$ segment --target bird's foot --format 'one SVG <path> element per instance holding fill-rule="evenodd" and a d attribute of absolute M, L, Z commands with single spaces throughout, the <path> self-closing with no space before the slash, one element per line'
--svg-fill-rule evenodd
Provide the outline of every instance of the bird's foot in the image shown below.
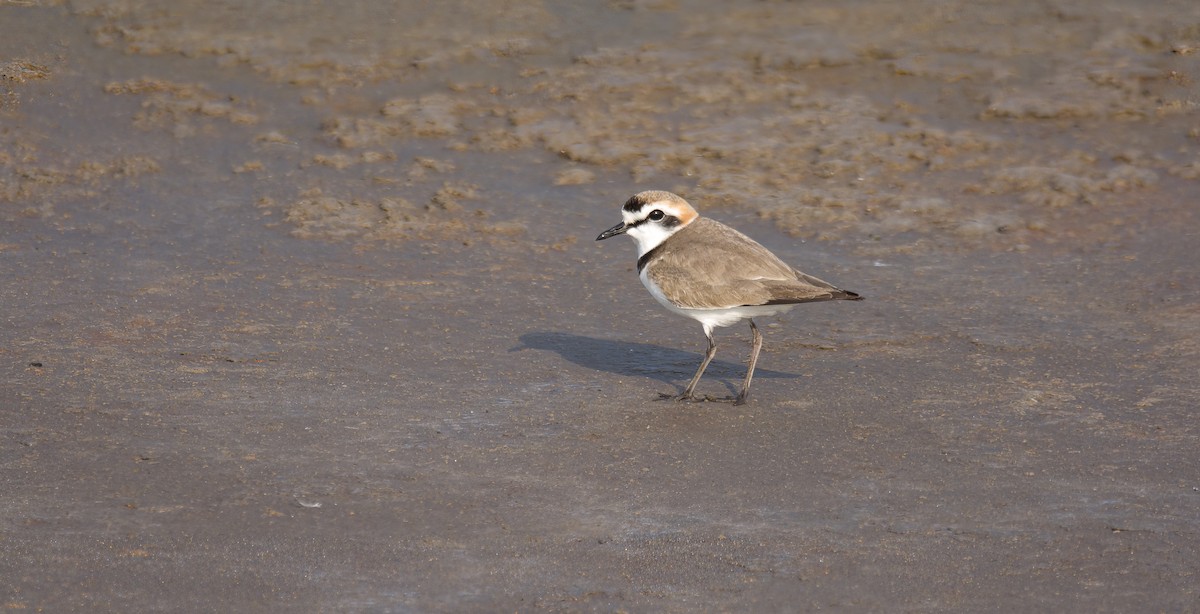
<path fill-rule="evenodd" d="M 687 401 L 698 402 L 706 399 L 698 398 L 689 394 L 680 394 L 676 395 L 664 393 L 660 393 L 657 400 L 664 401 L 669 400 L 678 402 Z"/>
<path fill-rule="evenodd" d="M 687 394 L 680 394 L 674 395 L 660 392 L 657 400 L 664 401 L 669 400 L 679 402 L 684 402 L 684 401 L 696 403 L 705 402 L 730 403 L 737 405 L 743 404 L 746 398 L 742 396 L 736 397 L 715 397 L 711 395 L 705 395 L 699 396 Z"/>
<path fill-rule="evenodd" d="M 678 402 L 691 402 L 695 403 L 704 402 L 716 402 L 729 400 L 714 397 L 710 395 L 702 395 L 698 396 L 690 393 L 685 392 L 680 394 L 674 395 L 663 393 L 659 393 L 659 400 L 670 400 Z"/>

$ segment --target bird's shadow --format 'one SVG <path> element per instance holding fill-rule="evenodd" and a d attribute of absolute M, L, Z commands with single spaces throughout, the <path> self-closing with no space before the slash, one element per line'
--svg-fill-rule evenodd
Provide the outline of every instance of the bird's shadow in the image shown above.
<path fill-rule="evenodd" d="M 614 373 L 619 375 L 645 377 L 676 386 L 680 392 L 698 367 L 704 354 L 650 344 L 602 339 L 560 332 L 531 332 L 520 336 L 521 345 L 508 350 L 514 352 L 529 349 L 554 351 L 570 362 L 591 369 Z M 736 392 L 746 371 L 746 365 L 714 358 L 705 372 L 704 379 L 721 379 L 732 392 Z M 798 375 L 759 368 L 755 370 L 755 378 L 798 378 Z M 719 344 L 718 351 L 748 353 L 748 344 L 732 342 Z"/>

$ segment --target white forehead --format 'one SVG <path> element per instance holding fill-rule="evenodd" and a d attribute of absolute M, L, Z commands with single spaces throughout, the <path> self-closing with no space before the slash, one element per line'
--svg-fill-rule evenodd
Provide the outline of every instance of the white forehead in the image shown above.
<path fill-rule="evenodd" d="M 626 210 L 622 210 L 623 220 L 628 224 L 632 223 L 645 218 L 655 209 L 661 210 L 664 214 L 671 215 L 678 217 L 683 217 L 684 209 L 679 203 L 671 200 L 662 199 L 645 203 L 635 212 L 631 212 Z"/>

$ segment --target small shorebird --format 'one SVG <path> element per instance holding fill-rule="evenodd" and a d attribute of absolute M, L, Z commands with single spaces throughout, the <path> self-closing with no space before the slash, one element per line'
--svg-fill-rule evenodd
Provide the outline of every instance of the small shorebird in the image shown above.
<path fill-rule="evenodd" d="M 734 229 L 717 221 L 702 217 L 681 197 L 666 191 L 644 191 L 633 196 L 622 206 L 623 221 L 600 234 L 597 241 L 626 233 L 637 241 L 639 256 L 637 263 L 640 279 L 654 298 L 669 310 L 701 322 L 708 344 L 707 352 L 694 376 L 677 400 L 693 400 L 697 383 L 717 351 L 712 329 L 731 325 L 750 318 L 752 345 L 747 374 L 735 404 L 746 402 L 763 337 L 751 318 L 785 313 L 799 303 L 835 300 L 858 300 L 862 297 L 792 268 L 760 244 Z"/>

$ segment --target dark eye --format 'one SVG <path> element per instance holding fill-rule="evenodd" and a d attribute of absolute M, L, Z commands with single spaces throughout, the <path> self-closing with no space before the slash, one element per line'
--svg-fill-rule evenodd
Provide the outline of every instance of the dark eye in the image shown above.
<path fill-rule="evenodd" d="M 658 221 L 664 219 L 664 213 L 660 210 L 655 209 L 648 215 L 648 219 L 654 221 Z"/>

